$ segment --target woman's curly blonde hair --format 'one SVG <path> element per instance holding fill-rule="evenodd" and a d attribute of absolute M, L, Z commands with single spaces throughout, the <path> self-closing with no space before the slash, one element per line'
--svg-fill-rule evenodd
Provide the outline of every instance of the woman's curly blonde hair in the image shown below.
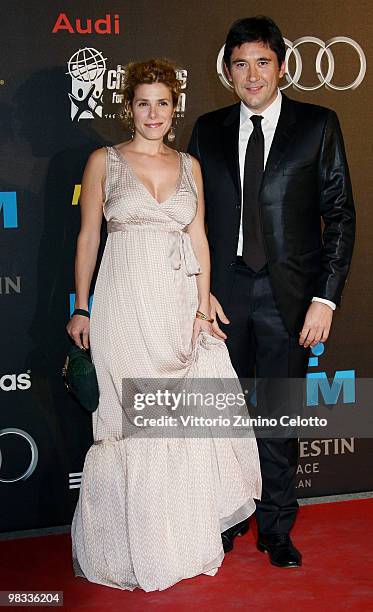
<path fill-rule="evenodd" d="M 122 90 L 123 96 L 123 106 L 120 115 L 127 128 L 133 128 L 133 122 L 132 105 L 136 87 L 142 84 L 162 83 L 168 87 L 171 93 L 173 106 L 177 106 L 181 85 L 180 81 L 176 78 L 176 67 L 172 62 L 166 59 L 152 59 L 142 62 L 132 62 L 127 65 L 125 69 L 124 86 Z"/>

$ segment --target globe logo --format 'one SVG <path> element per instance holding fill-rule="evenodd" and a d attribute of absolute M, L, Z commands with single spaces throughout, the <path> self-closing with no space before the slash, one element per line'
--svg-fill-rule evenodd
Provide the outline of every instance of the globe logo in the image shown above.
<path fill-rule="evenodd" d="M 100 52 L 93 48 L 87 48 L 80 49 L 72 55 L 68 62 L 68 73 L 72 78 L 85 83 L 91 83 L 96 81 L 105 73 L 106 67 L 106 60 Z"/>
<path fill-rule="evenodd" d="M 68 72 L 72 80 L 71 93 L 68 94 L 71 102 L 71 118 L 74 122 L 83 119 L 92 119 L 96 117 L 102 117 L 103 109 L 103 101 L 104 75 L 106 71 L 106 61 L 101 52 L 93 48 L 86 47 L 78 50 L 70 57 L 67 64 Z"/>

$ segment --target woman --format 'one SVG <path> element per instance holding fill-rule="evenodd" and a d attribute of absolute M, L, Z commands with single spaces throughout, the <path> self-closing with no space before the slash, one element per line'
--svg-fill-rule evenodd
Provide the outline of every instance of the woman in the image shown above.
<path fill-rule="evenodd" d="M 213 336 L 209 311 L 209 252 L 204 226 L 203 184 L 198 162 L 187 154 L 177 152 L 164 144 L 163 137 L 173 130 L 172 122 L 179 94 L 179 86 L 173 66 L 166 61 L 153 60 L 128 65 L 124 90 L 126 115 L 133 123 L 132 141 L 95 151 L 89 158 L 84 174 L 81 195 L 82 224 L 77 244 L 76 267 L 76 308 L 87 312 L 89 290 L 98 250 L 102 215 L 108 223 L 108 237 L 95 288 L 91 318 L 75 313 L 66 328 L 78 346 L 91 349 L 100 388 L 99 408 L 93 415 L 94 443 L 86 454 L 79 499 L 72 522 L 73 561 L 75 574 L 94 582 L 122 589 L 163 590 L 182 579 L 203 573 L 214 576 L 224 557 L 221 533 L 247 518 L 255 509 L 253 498 L 260 498 L 261 482 L 256 440 L 252 437 L 239 439 L 183 436 L 173 438 L 164 427 L 161 435 L 135 425 L 134 393 L 143 387 L 140 379 L 176 380 L 182 384 L 204 378 L 237 380 L 224 341 Z"/>

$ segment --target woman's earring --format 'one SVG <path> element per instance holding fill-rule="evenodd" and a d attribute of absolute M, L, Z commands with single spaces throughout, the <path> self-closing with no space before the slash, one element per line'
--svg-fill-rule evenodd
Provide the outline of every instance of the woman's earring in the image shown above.
<path fill-rule="evenodd" d="M 133 115 L 132 111 L 128 104 L 126 103 L 122 108 L 119 114 L 121 120 L 123 120 L 125 124 L 126 128 L 130 133 L 131 135 L 131 139 L 134 139 L 135 129 Z"/>
<path fill-rule="evenodd" d="M 167 137 L 169 142 L 174 142 L 174 141 L 176 137 L 174 126 L 172 125 L 168 133 Z"/>

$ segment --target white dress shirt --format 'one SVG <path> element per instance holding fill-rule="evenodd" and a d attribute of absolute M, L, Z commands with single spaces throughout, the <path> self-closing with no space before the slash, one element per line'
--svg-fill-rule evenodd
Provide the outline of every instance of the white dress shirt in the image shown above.
<path fill-rule="evenodd" d="M 254 113 L 241 101 L 240 110 L 239 150 L 239 162 L 241 185 L 241 215 L 239 235 L 237 251 L 237 255 L 242 256 L 243 246 L 243 228 L 242 224 L 243 212 L 243 193 L 244 171 L 246 150 L 249 139 L 253 131 L 253 124 L 250 118 Z M 264 168 L 265 168 L 275 132 L 281 111 L 282 95 L 279 89 L 276 99 L 260 114 L 263 118 L 261 125 L 264 137 Z M 318 301 L 328 305 L 334 310 L 336 306 L 332 301 L 322 298 L 314 297 L 311 301 Z"/>

